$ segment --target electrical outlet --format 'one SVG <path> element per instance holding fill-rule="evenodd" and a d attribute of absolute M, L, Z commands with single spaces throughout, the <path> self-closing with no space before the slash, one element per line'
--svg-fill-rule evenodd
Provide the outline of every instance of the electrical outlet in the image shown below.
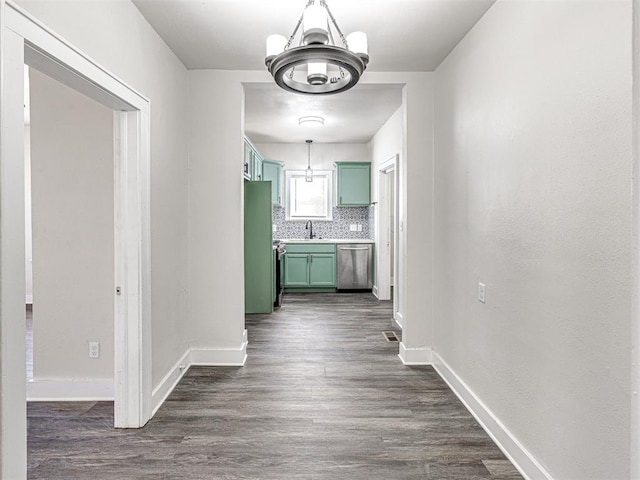
<path fill-rule="evenodd" d="M 100 356 L 100 343 L 95 341 L 90 341 L 89 344 L 89 358 L 94 359 L 98 359 Z"/>
<path fill-rule="evenodd" d="M 357 231 L 360 232 L 362 231 L 362 226 L 363 225 L 359 224 L 357 226 Z"/>
<path fill-rule="evenodd" d="M 356 224 L 350 224 L 350 231 L 353 231 L 351 232 L 357 231 L 357 227 Z"/>
<path fill-rule="evenodd" d="M 272 230 L 274 234 L 277 230 L 277 225 L 273 224 L 272 226 Z"/>
<path fill-rule="evenodd" d="M 485 293 L 486 293 L 485 290 L 486 288 L 484 283 L 479 282 L 478 285 L 478 299 L 481 303 L 485 303 L 486 298 Z"/>

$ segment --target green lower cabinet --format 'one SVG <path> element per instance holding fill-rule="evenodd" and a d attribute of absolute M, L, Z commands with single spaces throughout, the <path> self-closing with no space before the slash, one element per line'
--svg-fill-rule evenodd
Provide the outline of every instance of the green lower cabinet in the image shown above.
<path fill-rule="evenodd" d="M 336 262 L 335 245 L 316 244 L 312 245 L 287 244 L 286 248 L 287 252 L 284 258 L 284 274 L 283 285 L 287 291 L 309 291 L 313 290 L 326 291 L 336 290 Z"/>
<path fill-rule="evenodd" d="M 310 255 L 309 276 L 309 287 L 336 287 L 336 254 L 319 254 L 317 253 Z"/>
<path fill-rule="evenodd" d="M 285 255 L 284 266 L 284 285 L 290 287 L 309 287 L 309 255 L 302 253 L 288 253 Z"/>

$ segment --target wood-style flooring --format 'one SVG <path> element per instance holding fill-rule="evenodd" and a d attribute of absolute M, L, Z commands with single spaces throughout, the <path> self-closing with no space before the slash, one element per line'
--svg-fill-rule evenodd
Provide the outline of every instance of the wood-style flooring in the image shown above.
<path fill-rule="evenodd" d="M 192 367 L 152 420 L 141 430 L 113 430 L 113 404 L 109 402 L 77 403 L 29 403 L 28 408 L 28 430 L 29 479 L 226 479 L 303 480 L 516 479 L 522 478 L 431 367 L 406 367 L 397 358 L 398 344 L 388 342 L 381 332 L 393 330 L 401 334 L 391 319 L 391 303 L 377 301 L 371 294 L 285 295 L 283 307 L 271 315 L 252 315 L 247 318 L 249 341 L 247 365 L 238 368 Z"/>

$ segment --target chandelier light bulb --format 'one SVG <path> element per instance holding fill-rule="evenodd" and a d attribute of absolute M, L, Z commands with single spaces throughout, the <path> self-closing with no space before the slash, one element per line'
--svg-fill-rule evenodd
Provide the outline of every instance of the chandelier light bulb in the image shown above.
<path fill-rule="evenodd" d="M 305 45 L 314 44 L 327 44 L 329 40 L 328 31 L 328 22 L 327 13 L 324 7 L 320 5 L 313 4 L 306 7 L 303 16 L 303 40 Z"/>
<path fill-rule="evenodd" d="M 361 56 L 365 55 L 368 59 L 368 43 L 366 34 L 362 32 L 352 32 L 346 37 L 349 50 Z"/>
<path fill-rule="evenodd" d="M 282 35 L 278 34 L 272 34 L 267 37 L 266 46 L 266 58 L 272 58 L 284 52 L 287 41 L 286 37 Z"/>
<path fill-rule="evenodd" d="M 325 84 L 328 80 L 327 71 L 327 64 L 323 63 L 309 62 L 307 69 L 307 80 L 310 85 L 321 85 Z"/>

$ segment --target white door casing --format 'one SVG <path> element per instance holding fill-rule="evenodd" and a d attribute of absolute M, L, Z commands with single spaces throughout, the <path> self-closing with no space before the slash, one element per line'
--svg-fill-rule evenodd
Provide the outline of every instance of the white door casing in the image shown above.
<path fill-rule="evenodd" d="M 24 478 L 26 474 L 26 422 L 24 288 L 24 204 L 23 104 L 24 82 L 23 69 L 25 63 L 114 110 L 115 234 L 115 283 L 113 287 L 114 303 L 115 358 L 114 379 L 116 427 L 134 428 L 143 426 L 151 416 L 151 341 L 149 191 L 150 117 L 148 100 L 11 2 L 0 0 L 0 25 L 2 36 L 2 73 L 0 149 L 0 337 L 2 352 L 0 394 L 0 466 L 2 478 Z"/>

